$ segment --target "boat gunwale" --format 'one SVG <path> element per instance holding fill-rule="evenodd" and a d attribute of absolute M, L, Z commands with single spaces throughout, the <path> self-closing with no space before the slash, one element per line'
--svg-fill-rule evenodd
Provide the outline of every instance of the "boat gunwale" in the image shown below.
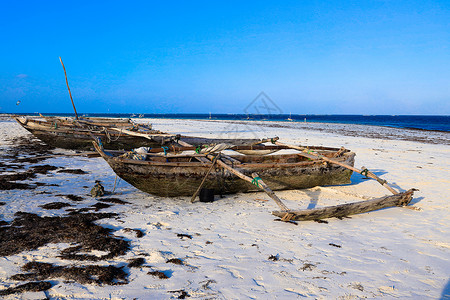
<path fill-rule="evenodd" d="M 210 167 L 210 163 L 206 164 L 200 161 L 182 162 L 162 162 L 158 161 L 136 160 L 118 157 L 101 150 L 100 155 L 108 160 L 123 164 L 155 166 L 178 167 Z M 270 163 L 234 163 L 233 166 L 239 168 L 259 168 L 274 167 L 274 166 L 283 168 L 296 167 L 306 167 L 318 164 L 323 164 L 324 160 L 318 159 L 317 160 L 307 161 L 309 160 L 289 163 L 280 163 L 274 162 Z M 355 153 L 350 151 L 343 154 L 343 156 L 336 158 L 339 161 L 344 163 L 356 155 Z M 296 153 L 286 154 L 272 155 L 275 156 L 282 157 L 287 156 L 294 157 L 300 155 Z M 206 155 L 184 155 L 181 157 L 206 157 Z M 159 156 L 162 158 L 177 158 L 182 156 Z M 228 155 L 232 158 L 239 159 L 240 155 Z M 265 155 L 255 155 L 255 157 L 261 156 Z"/>

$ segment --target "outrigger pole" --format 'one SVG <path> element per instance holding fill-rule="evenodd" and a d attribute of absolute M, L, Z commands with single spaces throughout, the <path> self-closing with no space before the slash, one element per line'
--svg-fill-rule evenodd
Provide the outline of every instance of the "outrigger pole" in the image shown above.
<path fill-rule="evenodd" d="M 70 98 L 72 103 L 75 114 L 76 121 L 77 119 L 78 121 L 78 117 L 77 113 L 72 97 L 70 89 L 68 82 L 66 71 L 62 60 L 60 56 L 59 58 L 61 63 L 64 71 L 66 83 L 69 93 Z"/>

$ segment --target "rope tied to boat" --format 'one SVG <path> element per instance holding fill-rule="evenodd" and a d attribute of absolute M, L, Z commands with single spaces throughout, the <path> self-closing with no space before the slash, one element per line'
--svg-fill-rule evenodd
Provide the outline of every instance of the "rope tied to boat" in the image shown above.
<path fill-rule="evenodd" d="M 166 146 L 162 146 L 163 152 L 164 150 L 164 155 L 167 156 L 167 152 L 169 149 L 170 148 Z"/>
<path fill-rule="evenodd" d="M 387 182 L 387 181 L 380 178 L 375 179 L 382 185 L 386 184 Z"/>
<path fill-rule="evenodd" d="M 203 147 L 199 145 L 198 147 L 197 145 L 197 149 L 196 147 L 195 151 L 198 155 L 199 154 L 202 148 Z"/>
<path fill-rule="evenodd" d="M 369 177 L 367 176 L 369 171 L 367 168 L 365 168 L 360 172 L 361 174 L 361 175 L 365 176 L 367 178 Z"/>
<path fill-rule="evenodd" d="M 260 187 L 259 184 L 259 180 L 261 180 L 261 178 L 259 177 L 254 177 L 252 181 L 252 184 L 256 186 L 256 187 Z"/>
<path fill-rule="evenodd" d="M 101 149 L 103 150 L 104 146 L 103 145 L 100 137 L 96 137 L 97 141 L 98 144 Z"/>

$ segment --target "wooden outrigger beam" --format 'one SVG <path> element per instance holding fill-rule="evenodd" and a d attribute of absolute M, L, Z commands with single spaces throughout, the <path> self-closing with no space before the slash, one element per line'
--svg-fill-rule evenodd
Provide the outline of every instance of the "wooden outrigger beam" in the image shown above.
<path fill-rule="evenodd" d="M 392 194 L 398 194 L 398 191 L 397 191 L 387 184 L 387 181 L 380 178 L 374 174 L 364 167 L 362 167 L 362 170 L 356 168 L 329 158 L 319 154 L 313 151 L 306 148 L 292 145 L 285 144 L 277 141 L 275 141 L 274 144 L 287 147 L 301 151 L 297 154 L 310 159 L 320 159 L 330 163 L 338 165 L 346 168 L 376 180 L 383 186 L 389 190 Z M 306 150 L 308 152 L 302 152 Z"/>
<path fill-rule="evenodd" d="M 405 192 L 379 198 L 363 201 L 319 208 L 302 210 L 277 211 L 273 211 L 272 214 L 281 218 L 286 215 L 287 212 L 292 214 L 291 220 L 298 221 L 316 220 L 335 217 L 338 218 L 345 217 L 351 215 L 363 213 L 389 207 L 400 206 L 405 206 L 409 204 L 412 199 L 413 193 L 416 189 L 411 189 Z"/>

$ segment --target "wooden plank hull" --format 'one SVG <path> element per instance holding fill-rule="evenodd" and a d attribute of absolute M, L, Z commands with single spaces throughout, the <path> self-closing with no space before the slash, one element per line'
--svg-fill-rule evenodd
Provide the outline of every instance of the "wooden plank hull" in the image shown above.
<path fill-rule="evenodd" d="M 82 126 L 73 126 L 73 121 L 57 118 L 48 118 L 44 121 L 39 121 L 31 119 L 15 118 L 20 125 L 39 139 L 52 147 L 77 150 L 93 150 L 93 136 L 100 138 L 105 148 L 112 150 L 129 150 L 141 147 L 159 147 L 175 139 L 175 135 L 157 132 L 153 133 L 148 133 L 151 139 L 141 136 L 135 136 L 114 130 L 108 129 L 108 127 L 124 128 L 127 126 L 132 126 L 132 123 L 127 123 L 126 120 L 108 121 L 107 119 L 95 120 L 90 120 L 97 127 Z M 216 139 L 186 136 L 181 136 L 178 138 L 195 146 L 206 144 L 213 144 L 234 142 L 240 145 L 252 144 L 258 141 L 257 139 L 242 139 L 238 140 L 228 139 Z"/>
<path fill-rule="evenodd" d="M 289 220 L 300 221 L 316 220 L 335 217 L 339 218 L 351 215 L 363 213 L 381 209 L 384 208 L 398 206 L 405 206 L 409 204 L 412 199 L 414 189 L 411 189 L 405 192 L 374 199 L 363 201 L 332 206 L 327 207 L 303 210 L 297 210 L 289 211 L 288 213 L 294 215 Z M 283 218 L 287 212 L 275 211 L 271 214 Z"/>
<path fill-rule="evenodd" d="M 122 119 L 100 119 L 98 120 L 94 119 L 80 120 L 77 124 L 74 119 L 66 118 L 49 117 L 41 118 L 22 118 L 16 117 L 15 119 L 20 125 L 39 139 L 52 147 L 79 150 L 93 150 L 92 142 L 94 136 L 100 138 L 107 149 L 111 149 L 118 150 L 123 149 L 127 150 L 144 146 L 151 147 L 156 147 L 161 145 L 165 136 L 161 136 L 161 139 L 150 140 L 144 137 L 131 136 L 108 128 L 108 127 L 121 128 L 129 128 L 133 127 L 133 123 Z"/>
<path fill-rule="evenodd" d="M 101 155 L 108 163 L 117 175 L 135 187 L 150 194 L 167 197 L 184 196 L 192 196 L 207 173 L 210 165 L 194 161 L 172 161 L 168 158 L 162 157 L 160 162 L 150 161 L 138 161 L 114 157 L 110 156 L 101 150 L 97 149 Z M 288 154 L 284 155 L 256 156 L 246 156 L 248 161 L 232 166 L 237 170 L 248 176 L 256 172 L 272 190 L 301 189 L 324 185 L 332 185 L 349 184 L 352 171 L 342 167 L 317 161 L 309 161 L 295 154 Z M 223 194 L 259 191 L 257 187 L 239 178 L 223 168 L 217 167 L 209 173 L 203 188 L 213 189 L 216 194 Z M 348 164 L 354 165 L 354 152 L 347 152 L 339 160 Z M 242 159 L 243 156 L 232 156 L 237 159 Z"/>
<path fill-rule="evenodd" d="M 93 139 L 89 132 L 71 131 L 45 130 L 47 131 L 25 128 L 36 137 L 45 143 L 53 147 L 66 149 L 79 150 L 93 150 L 92 143 Z M 145 138 L 113 133 L 107 133 L 103 132 L 101 133 L 94 133 L 94 136 L 100 138 L 105 147 L 105 148 L 113 150 L 122 150 L 120 149 L 128 150 L 140 147 L 157 147 L 162 144 L 155 141 L 153 142 Z"/>

